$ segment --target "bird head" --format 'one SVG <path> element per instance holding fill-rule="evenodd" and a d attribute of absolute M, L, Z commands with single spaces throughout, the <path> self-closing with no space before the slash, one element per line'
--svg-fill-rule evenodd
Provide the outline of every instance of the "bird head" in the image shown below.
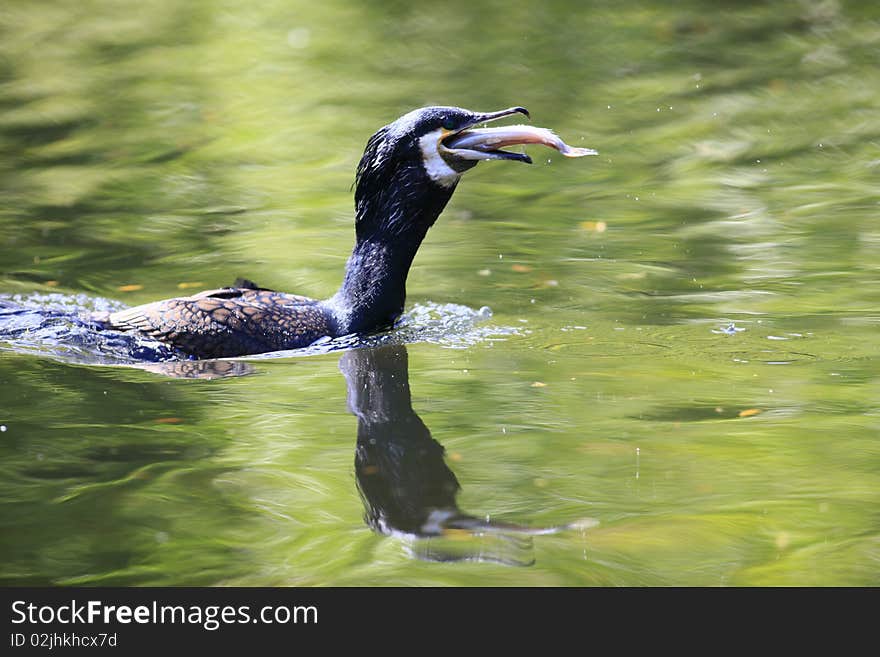
<path fill-rule="evenodd" d="M 469 129 L 481 124 L 516 114 L 528 115 L 526 108 L 514 107 L 494 112 L 482 113 L 455 107 L 434 106 L 413 110 L 377 131 L 369 140 L 358 168 L 358 187 L 367 186 L 379 177 L 386 177 L 405 172 L 411 175 L 420 174 L 440 188 L 453 188 L 463 173 L 485 159 L 508 159 L 531 163 L 531 159 L 525 154 L 492 149 L 456 148 L 453 143 L 454 139 Z"/>
<path fill-rule="evenodd" d="M 528 111 L 522 107 L 514 107 L 492 112 L 476 112 L 456 107 L 434 106 L 414 110 L 378 130 L 369 140 L 357 170 L 355 198 L 359 227 L 394 224 L 398 228 L 402 227 L 401 218 L 408 218 L 406 225 L 431 226 L 451 196 L 462 174 L 482 160 L 509 160 L 531 163 L 531 158 L 526 154 L 501 150 L 505 146 L 524 144 L 544 144 L 571 158 L 594 154 L 592 149 L 570 147 L 549 129 L 524 125 L 493 127 L 478 127 L 485 123 L 518 114 L 528 117 Z M 421 216 L 422 221 L 412 221 Z"/>

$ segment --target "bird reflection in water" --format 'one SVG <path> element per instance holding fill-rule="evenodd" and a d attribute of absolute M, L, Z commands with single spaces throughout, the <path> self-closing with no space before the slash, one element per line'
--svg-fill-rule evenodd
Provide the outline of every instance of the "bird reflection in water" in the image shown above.
<path fill-rule="evenodd" d="M 405 345 L 376 347 L 347 351 L 340 360 L 340 368 L 347 380 L 349 409 L 358 418 L 358 427 L 355 462 L 357 485 L 365 507 L 365 521 L 375 532 L 405 538 L 417 558 L 432 561 L 483 561 L 522 566 L 534 564 L 533 536 L 554 533 L 576 525 L 535 528 L 478 518 L 459 509 L 455 500 L 461 486 L 444 459 L 444 447 L 431 436 L 430 431 L 412 407 L 408 375 L 408 355 Z M 582 529 L 596 522 L 582 521 L 575 524 Z"/>
<path fill-rule="evenodd" d="M 598 523 L 589 517 L 569 524 L 546 527 L 532 527 L 477 517 L 461 510 L 455 501 L 461 486 L 444 458 L 445 451 L 412 407 L 408 375 L 408 352 L 402 343 L 352 349 L 342 355 L 339 366 L 347 382 L 348 408 L 358 419 L 355 465 L 357 487 L 365 508 L 365 522 L 376 532 L 404 540 L 413 556 L 421 560 L 442 562 L 461 561 L 492 562 L 515 566 L 527 566 L 534 563 L 533 536 L 573 529 L 585 530 Z M 213 379 L 246 375 L 255 371 L 251 363 L 233 360 L 203 360 L 140 364 L 141 368 L 177 378 Z"/>
<path fill-rule="evenodd" d="M 213 360 L 169 361 L 150 363 L 143 363 L 128 366 L 134 368 L 152 372 L 173 378 L 202 379 L 208 380 L 249 375 L 255 372 L 254 366 L 250 362 L 225 359 L 215 359 Z"/>

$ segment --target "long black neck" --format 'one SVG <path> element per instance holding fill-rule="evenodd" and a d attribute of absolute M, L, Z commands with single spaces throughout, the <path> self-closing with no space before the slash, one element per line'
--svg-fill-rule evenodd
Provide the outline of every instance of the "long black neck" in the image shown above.
<path fill-rule="evenodd" d="M 356 195 L 356 243 L 347 264 L 344 279 L 340 289 L 332 300 L 337 321 L 338 334 L 369 332 L 392 324 L 403 311 L 406 294 L 406 281 L 411 264 L 426 234 L 446 205 L 454 190 L 454 186 L 443 188 L 427 179 L 422 170 L 404 169 L 374 189 L 362 189 L 365 181 L 361 179 Z"/>

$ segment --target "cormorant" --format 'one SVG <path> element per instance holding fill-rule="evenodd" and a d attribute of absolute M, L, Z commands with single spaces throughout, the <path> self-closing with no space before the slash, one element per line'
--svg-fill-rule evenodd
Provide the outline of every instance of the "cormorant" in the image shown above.
<path fill-rule="evenodd" d="M 146 304 L 94 318 L 110 329 L 137 331 L 198 358 L 228 357 L 304 347 L 321 338 L 366 333 L 392 325 L 404 309 L 406 279 L 411 263 L 425 235 L 449 201 L 462 174 L 482 160 L 510 160 L 532 163 L 528 155 L 501 150 L 505 145 L 538 143 L 547 145 L 572 158 L 596 153 L 590 149 L 571 148 L 548 129 L 521 125 L 491 128 L 476 127 L 484 123 L 516 114 L 528 115 L 527 110 L 519 106 L 485 114 L 454 107 L 428 107 L 414 110 L 378 130 L 369 140 L 357 169 L 355 195 L 356 242 L 338 293 L 323 301 L 261 288 L 248 281 L 237 281 L 234 286 Z"/>

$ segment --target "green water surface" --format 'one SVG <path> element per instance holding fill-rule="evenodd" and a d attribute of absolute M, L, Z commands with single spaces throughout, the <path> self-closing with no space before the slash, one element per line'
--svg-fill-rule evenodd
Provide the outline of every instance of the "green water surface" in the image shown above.
<path fill-rule="evenodd" d="M 228 284 L 241 275 L 273 288 L 322 298 L 334 293 L 353 240 L 351 183 L 363 146 L 374 130 L 414 107 L 444 103 L 486 111 L 520 104 L 573 145 L 597 148 L 600 156 L 571 161 L 548 149 L 529 147 L 534 166 L 489 161 L 468 174 L 417 256 L 408 281 L 408 308 L 447 303 L 492 310 L 479 339 L 411 343 L 407 346 L 413 411 L 445 451 L 443 462 L 460 484 L 456 505 L 475 518 L 528 528 L 567 528 L 544 535 L 450 531 L 435 539 L 381 533 L 367 524 L 355 466 L 358 420 L 349 410 L 339 353 L 255 361 L 250 375 L 197 381 L 128 368 L 75 364 L 10 348 L 0 351 L 0 583 L 68 585 L 879 585 L 880 571 L 880 9 L 876 2 L 475 2 L 155 0 L 7 0 L 0 9 L 0 294 L 81 293 L 135 304 Z"/>

